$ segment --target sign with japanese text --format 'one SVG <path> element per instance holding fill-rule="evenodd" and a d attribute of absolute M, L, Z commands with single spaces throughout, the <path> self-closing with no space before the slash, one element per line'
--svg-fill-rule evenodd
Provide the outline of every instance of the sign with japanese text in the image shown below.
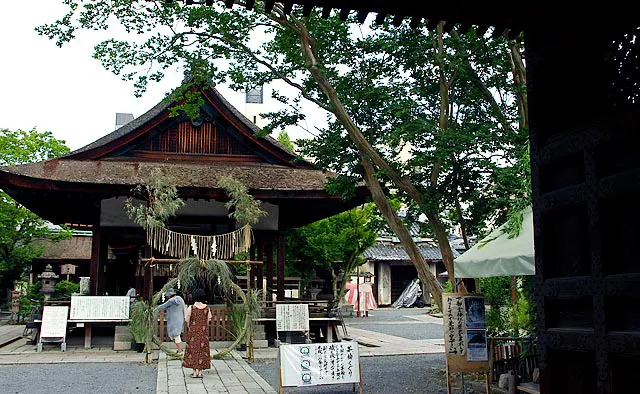
<path fill-rule="evenodd" d="M 67 318 L 69 310 L 69 306 L 45 306 L 43 309 L 40 337 L 43 338 L 66 338 Z"/>
<path fill-rule="evenodd" d="M 130 297 L 124 296 L 71 296 L 71 311 L 70 320 L 125 320 L 129 319 Z"/>
<path fill-rule="evenodd" d="M 277 331 L 309 331 L 309 311 L 308 304 L 276 304 L 276 325 Z"/>
<path fill-rule="evenodd" d="M 320 344 L 280 345 L 279 354 L 282 382 L 281 387 L 297 387 L 349 383 L 360 383 L 360 377 L 358 344 L 354 341 L 342 341 L 344 342 Z"/>
<path fill-rule="evenodd" d="M 458 295 L 443 295 L 443 299 L 444 313 L 443 312 L 444 324 L 445 350 L 447 354 L 454 355 L 465 355 L 467 342 L 466 343 L 465 320 L 465 311 L 464 296 Z"/>

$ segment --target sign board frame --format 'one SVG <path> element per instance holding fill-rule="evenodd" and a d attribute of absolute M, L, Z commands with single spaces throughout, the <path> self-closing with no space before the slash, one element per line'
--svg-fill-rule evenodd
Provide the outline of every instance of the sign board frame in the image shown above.
<path fill-rule="evenodd" d="M 67 319 L 69 308 L 68 306 L 44 306 L 43 311 L 40 333 L 40 336 L 37 347 L 37 352 L 42 352 L 43 343 L 61 343 L 61 351 L 66 352 L 66 341 Z"/>
<path fill-rule="evenodd" d="M 280 346 L 277 359 L 279 382 L 278 394 L 283 394 L 283 387 L 309 387 L 325 385 L 346 384 L 353 384 L 353 389 L 355 393 L 355 385 L 359 384 L 359 393 L 363 393 L 362 369 L 360 363 L 358 343 L 354 341 L 343 341 L 334 343 L 298 344 L 288 344 Z M 352 363 L 351 368 L 358 368 L 353 373 L 351 378 L 335 380 L 334 374 L 329 378 L 329 369 L 333 368 L 333 371 L 344 371 L 345 359 Z M 328 363 L 327 358 L 328 352 L 333 360 L 337 357 L 343 361 Z M 317 379 L 322 379 L 323 372 L 326 373 L 327 382 L 317 382 Z M 346 354 L 344 348 L 349 346 L 353 348 Z M 299 374 L 300 380 L 296 379 Z"/>
<path fill-rule="evenodd" d="M 481 294 L 461 293 L 443 293 L 443 315 L 445 335 L 445 352 L 446 360 L 447 392 L 451 394 L 451 373 L 484 373 L 486 378 L 486 393 L 490 394 L 490 372 L 489 349 L 486 350 L 486 360 L 469 360 L 468 329 L 471 334 L 483 331 L 486 345 L 486 321 L 484 307 L 484 298 Z M 455 354 L 449 351 L 452 343 L 459 350 L 461 344 L 457 342 L 463 337 L 464 352 Z M 453 314 L 454 322 L 450 321 L 450 317 L 447 312 L 452 304 Z M 472 358 L 478 354 L 479 347 L 472 348 Z M 453 329 L 454 333 L 453 337 L 449 336 L 448 329 Z M 450 304 L 450 298 L 455 302 Z M 469 316 L 466 315 L 469 310 Z"/>
<path fill-rule="evenodd" d="M 129 320 L 130 297 L 126 296 L 71 296 L 70 320 L 108 321 L 119 320 Z"/>

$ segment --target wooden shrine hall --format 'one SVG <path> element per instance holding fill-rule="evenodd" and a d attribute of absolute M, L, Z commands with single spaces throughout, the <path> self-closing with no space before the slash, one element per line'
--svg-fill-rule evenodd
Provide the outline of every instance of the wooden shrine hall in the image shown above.
<path fill-rule="evenodd" d="M 92 295 L 123 295 L 133 285 L 144 298 L 161 289 L 171 275 L 169 264 L 152 267 L 144 262 L 150 257 L 164 257 L 147 245 L 143 229 L 132 222 L 124 212 L 124 204 L 135 186 L 148 180 L 151 173 L 158 170 L 175 184 L 185 204 L 167 224 L 168 229 L 178 232 L 196 235 L 215 235 L 235 231 L 236 223 L 229 218 L 224 203 L 228 198 L 217 186 L 218 178 L 224 175 L 232 177 L 245 185 L 267 213 L 253 228 L 255 240 L 249 256 L 250 260 L 264 262 L 252 268 L 249 285 L 260 288 L 265 277 L 267 293 L 276 293 L 278 301 L 284 299 L 285 230 L 301 226 L 352 208 L 363 202 L 366 194 L 361 187 L 353 200 L 345 200 L 324 190 L 330 175 L 318 170 L 270 137 L 257 137 L 258 128 L 226 101 L 214 87 L 199 89 L 205 103 L 200 109 L 200 117 L 194 121 L 185 116 L 171 117 L 169 109 L 176 103 L 165 100 L 143 115 L 100 139 L 65 156 L 42 162 L 0 168 L 0 185 L 8 194 L 43 218 L 54 223 L 92 231 L 90 270 Z M 115 258 L 107 259 L 109 250 Z"/>

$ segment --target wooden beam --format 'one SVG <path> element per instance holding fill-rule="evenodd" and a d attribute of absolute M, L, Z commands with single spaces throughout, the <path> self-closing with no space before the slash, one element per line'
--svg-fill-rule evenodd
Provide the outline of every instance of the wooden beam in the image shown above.
<path fill-rule="evenodd" d="M 163 264 L 174 264 L 179 262 L 184 259 L 170 258 L 156 258 L 146 257 L 141 259 L 142 262 L 147 263 L 152 263 L 147 265 L 149 266 Z M 248 264 L 260 265 L 263 264 L 263 261 L 245 260 L 224 260 L 226 263 L 235 265 Z"/>
<path fill-rule="evenodd" d="M 248 10 L 252 10 L 254 8 L 255 0 L 246 0 L 245 5 L 246 9 Z"/>
<path fill-rule="evenodd" d="M 226 8 L 230 8 L 229 9 L 233 7 L 235 0 L 225 0 L 225 4 Z"/>
<path fill-rule="evenodd" d="M 277 237 L 277 243 L 278 241 L 277 250 L 277 301 L 284 301 L 284 285 L 285 277 L 284 273 L 285 263 L 285 248 L 284 235 L 280 232 Z"/>

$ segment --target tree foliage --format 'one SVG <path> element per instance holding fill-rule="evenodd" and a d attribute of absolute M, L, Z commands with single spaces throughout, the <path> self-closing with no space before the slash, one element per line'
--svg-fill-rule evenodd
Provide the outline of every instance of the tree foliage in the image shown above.
<path fill-rule="evenodd" d="M 358 265 L 362 265 L 365 261 L 362 255 L 366 249 L 374 245 L 380 228 L 381 222 L 373 204 L 368 204 L 290 231 L 287 237 L 288 260 L 292 262 L 295 269 L 303 275 L 306 279 L 310 279 L 318 270 L 330 270 L 334 279 L 341 270 L 344 278 L 341 283 L 332 283 L 340 291 L 333 294 L 335 300 L 341 300 L 346 280 Z"/>
<path fill-rule="evenodd" d="M 13 281 L 20 278 L 24 274 L 28 263 L 42 253 L 42 248 L 32 244 L 33 239 L 44 238 L 56 241 L 69 237 L 70 233 L 65 230 L 52 230 L 45 221 L 13 199 L 5 191 L 0 191 L 0 279 L 2 288 L 11 287 Z M 0 129 L 0 166 L 23 164 L 44 160 L 59 156 L 69 152 L 64 141 L 56 139 L 50 132 L 38 132 L 35 128 L 29 131 Z"/>
<path fill-rule="evenodd" d="M 360 27 L 351 17 L 346 24 L 335 15 L 325 20 L 317 12 L 305 18 L 297 7 L 287 16 L 278 2 L 271 12 L 266 12 L 262 1 L 255 1 L 254 12 L 240 7 L 226 9 L 220 0 L 209 6 L 160 1 L 142 2 L 132 0 L 83 2 L 68 0 L 69 12 L 56 22 L 38 28 L 38 32 L 62 45 L 74 38 L 80 29 L 105 29 L 112 23 L 120 23 L 128 33 L 135 33 L 135 38 L 109 39 L 97 45 L 95 55 L 107 69 L 133 82 L 139 95 L 150 81 L 160 80 L 177 65 L 191 71 L 190 84 L 208 85 L 211 81 L 229 83 L 232 88 L 244 90 L 280 79 L 296 91 L 292 96 L 275 91 L 274 98 L 283 104 L 283 109 L 266 115 L 271 122 L 265 129 L 271 132 L 305 119 L 299 104 L 304 99 L 327 112 L 328 126 L 320 130 L 318 138 L 300 143 L 301 152 L 316 159 L 316 164 L 350 179 L 332 185 L 354 185 L 353 179 L 363 177 L 377 205 L 411 257 L 422 280 L 427 282 L 438 303 L 441 289 L 388 200 L 390 193 L 397 192 L 416 213 L 426 215 L 449 272 L 453 274 L 453 256 L 446 234 L 446 212 L 455 206 L 458 223 L 468 222 L 471 231 L 479 233 L 487 219 L 496 218 L 495 211 L 503 215 L 513 203 L 523 200 L 519 181 L 527 178 L 513 170 L 526 149 L 527 114 L 524 67 L 517 41 L 479 36 L 473 29 L 468 34 L 444 33 L 442 23 L 432 30 L 426 28 L 412 29 L 405 23 L 398 27 L 388 25 Z M 199 101 L 188 83 L 177 91 L 187 98 L 181 110 L 196 115 Z M 401 151 L 411 152 L 410 157 L 399 160 Z"/>

